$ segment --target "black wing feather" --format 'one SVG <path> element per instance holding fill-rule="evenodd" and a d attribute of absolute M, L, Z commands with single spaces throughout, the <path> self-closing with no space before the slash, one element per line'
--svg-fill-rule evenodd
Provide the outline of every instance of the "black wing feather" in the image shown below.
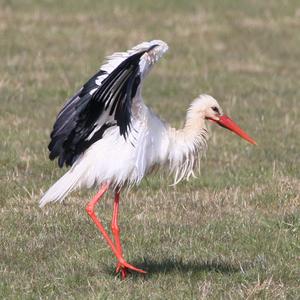
<path fill-rule="evenodd" d="M 118 126 L 122 136 L 126 137 L 130 128 L 132 98 L 134 97 L 141 80 L 140 76 L 139 67 L 140 57 L 149 50 L 139 52 L 130 56 L 121 63 L 103 80 L 99 87 L 96 83 L 96 77 L 107 74 L 105 71 L 101 70 L 88 80 L 78 92 L 67 102 L 58 115 L 51 134 L 51 141 L 47 148 L 50 150 L 49 158 L 52 160 L 58 157 L 58 163 L 61 168 L 65 164 L 70 167 L 76 160 L 81 153 L 82 153 L 95 142 L 103 137 L 104 131 L 113 126 Z M 90 135 L 97 126 L 97 121 L 103 112 L 110 108 L 109 115 L 113 116 L 115 121 L 105 123 L 89 138 Z M 97 87 L 97 89 L 91 96 L 90 91 Z"/>

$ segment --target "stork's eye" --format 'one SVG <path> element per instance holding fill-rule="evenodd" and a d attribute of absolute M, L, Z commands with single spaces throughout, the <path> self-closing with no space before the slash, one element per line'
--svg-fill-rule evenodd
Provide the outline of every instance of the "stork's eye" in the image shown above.
<path fill-rule="evenodd" d="M 217 113 L 220 114 L 220 112 L 218 108 L 219 107 L 214 106 L 213 108 L 212 106 L 212 110 Z"/>

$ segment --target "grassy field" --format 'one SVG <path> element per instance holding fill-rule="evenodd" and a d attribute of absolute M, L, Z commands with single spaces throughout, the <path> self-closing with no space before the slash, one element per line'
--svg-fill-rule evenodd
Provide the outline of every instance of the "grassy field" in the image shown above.
<path fill-rule="evenodd" d="M 206 299 L 300 299 L 300 90 L 299 86 L 300 70 L 300 1 L 232 1 L 228 0 L 158 1 L 73 1 L 1 0 L 0 5 L 0 166 L 0 299 Z M 138 187 L 122 195 L 120 220 L 126 259 L 132 263 L 149 271 L 147 276 L 132 275 L 123 282 L 114 276 L 115 259 L 85 212 L 85 205 L 96 190 L 75 192 L 62 204 L 49 205 L 41 211 L 38 206 L 39 197 L 64 171 L 48 160 L 47 145 L 55 116 L 64 102 L 100 65 L 105 55 L 128 48 L 142 41 L 154 39 L 166 40 L 171 50 L 153 70 L 144 87 L 144 98 L 153 109 L 174 126 L 182 126 L 186 108 L 191 100 L 201 93 L 209 93 L 219 100 L 225 111 L 258 141 L 258 146 L 254 147 L 219 127 L 211 126 L 208 153 L 202 161 L 201 177 L 170 188 L 171 178 L 164 178 L 160 174 L 148 178 Z M 97 208 L 98 215 L 109 225 L 112 211 L 112 195 L 108 195 Z"/>

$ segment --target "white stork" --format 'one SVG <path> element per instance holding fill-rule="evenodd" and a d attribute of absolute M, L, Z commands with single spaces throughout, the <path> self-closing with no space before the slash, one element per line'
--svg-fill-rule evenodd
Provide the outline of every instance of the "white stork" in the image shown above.
<path fill-rule="evenodd" d="M 58 115 L 52 132 L 49 147 L 51 160 L 58 158 L 58 164 L 61 168 L 65 165 L 71 167 L 68 172 L 57 181 L 44 195 L 40 201 L 40 208 L 49 202 L 62 201 L 69 193 L 77 188 L 96 186 L 100 187 L 99 191 L 87 205 L 86 210 L 104 237 L 116 257 L 118 262 L 116 271 L 125 279 L 128 269 L 142 273 L 146 272 L 127 263 L 124 258 L 119 235 L 118 216 L 119 197 L 122 188 L 138 183 L 157 166 L 165 166 L 175 175 L 175 185 L 183 179 L 191 176 L 201 154 L 205 151 L 208 135 L 205 121 L 210 120 L 234 132 L 249 142 L 255 144 L 254 140 L 238 127 L 230 118 L 226 116 L 217 101 L 211 96 L 202 94 L 193 101 L 188 109 L 184 127 L 178 130 L 171 127 L 163 121 L 144 103 L 141 92 L 144 79 L 152 67 L 168 49 L 167 43 L 159 40 L 155 40 L 148 42 L 144 42 L 125 52 L 118 52 L 108 57 L 106 62 L 95 75 L 91 77 L 75 95 L 68 100 Z M 109 188 L 115 192 L 113 216 L 111 225 L 114 241 L 109 236 L 94 211 L 94 207 L 103 195 Z"/>

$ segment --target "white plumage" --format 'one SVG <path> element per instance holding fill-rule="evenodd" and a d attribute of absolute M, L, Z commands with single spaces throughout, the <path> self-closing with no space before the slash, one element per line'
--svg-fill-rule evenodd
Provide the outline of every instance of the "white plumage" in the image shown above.
<path fill-rule="evenodd" d="M 62 201 L 70 192 L 79 187 L 88 187 L 108 183 L 113 187 L 117 187 L 139 183 L 146 174 L 156 166 L 167 165 L 175 175 L 175 184 L 185 177 L 189 177 L 192 173 L 197 160 L 198 151 L 204 149 L 206 144 L 206 130 L 204 124 L 202 130 L 197 133 L 189 139 L 171 128 L 164 122 L 144 104 L 141 94 L 141 84 L 132 103 L 131 129 L 126 139 L 121 135 L 117 126 L 108 128 L 102 138 L 94 143 L 83 153 L 79 157 L 72 166 L 70 170 L 47 191 L 39 203 L 41 207 L 52 201 Z M 167 51 L 168 47 L 164 42 L 156 40 L 142 43 L 125 52 L 118 52 L 108 57 L 107 62 L 99 69 L 109 73 L 95 77 L 95 82 L 99 87 L 103 80 L 130 55 L 146 50 L 156 45 L 157 46 L 141 57 L 139 64 L 142 80 L 155 62 Z M 108 108 L 99 118 L 93 131 L 89 134 L 88 139 L 107 122 L 113 120 L 113 116 L 109 116 Z M 90 92 L 92 96 L 98 88 L 93 88 Z M 202 94 L 201 98 L 211 98 Z M 58 116 L 64 114 L 64 108 Z"/>
<path fill-rule="evenodd" d="M 49 202 L 61 201 L 76 188 L 98 186 L 101 190 L 88 205 L 87 210 L 115 254 L 119 263 L 116 271 L 121 271 L 123 279 L 128 268 L 140 272 L 144 272 L 128 264 L 123 258 L 117 222 L 119 194 L 122 187 L 140 183 L 143 177 L 158 167 L 164 167 L 174 174 L 174 184 L 193 175 L 201 154 L 205 151 L 208 137 L 205 120 L 210 120 L 233 131 L 252 143 L 256 143 L 248 136 L 230 119 L 223 112 L 216 100 L 208 95 L 201 95 L 194 100 L 188 110 L 184 127 L 178 130 L 171 127 L 161 119 L 144 104 L 141 93 L 143 80 L 155 62 L 159 60 L 169 47 L 163 41 L 155 40 L 142 43 L 125 52 L 118 52 L 108 57 L 106 62 L 94 76 L 86 82 L 80 90 L 72 97 L 68 101 L 59 113 L 52 132 L 49 147 L 51 160 L 57 158 L 60 168 L 65 164 L 71 166 L 70 170 L 53 185 L 44 195 L 40 201 L 41 208 Z M 113 231 L 115 243 L 109 238 L 100 221 L 94 214 L 94 206 L 108 188 L 114 189 L 116 193 L 114 206 Z"/>
<path fill-rule="evenodd" d="M 108 183 L 113 187 L 136 184 L 140 182 L 144 176 L 156 166 L 166 166 L 175 175 L 174 184 L 176 184 L 185 177 L 188 178 L 193 174 L 193 170 L 197 163 L 200 152 L 206 150 L 207 131 L 204 124 L 198 131 L 193 131 L 189 128 L 177 131 L 165 123 L 146 106 L 141 103 L 141 107 L 139 117 L 132 120 L 132 128 L 127 139 L 121 136 L 117 127 L 109 128 L 101 139 L 88 148 L 77 160 L 68 172 L 49 189 L 40 201 L 40 207 L 51 201 L 61 201 L 72 191 L 77 188 L 85 187 L 89 188 L 95 185 L 99 186 L 103 183 Z M 209 96 L 203 95 L 199 98 L 199 103 L 202 98 Z M 190 130 L 192 132 L 188 135 L 184 134 Z"/>

